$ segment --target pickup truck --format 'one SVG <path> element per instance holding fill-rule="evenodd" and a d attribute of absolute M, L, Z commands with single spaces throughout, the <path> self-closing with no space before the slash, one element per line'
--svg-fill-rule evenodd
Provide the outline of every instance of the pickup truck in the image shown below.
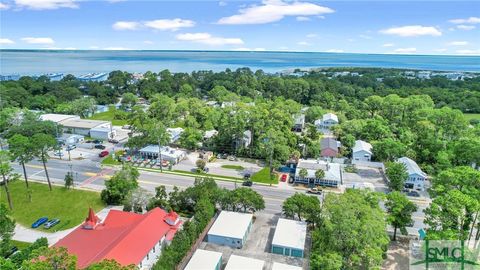
<path fill-rule="evenodd" d="M 320 195 L 322 192 L 322 190 L 318 188 L 309 188 L 311 189 L 307 190 L 307 193 L 311 194 Z"/>

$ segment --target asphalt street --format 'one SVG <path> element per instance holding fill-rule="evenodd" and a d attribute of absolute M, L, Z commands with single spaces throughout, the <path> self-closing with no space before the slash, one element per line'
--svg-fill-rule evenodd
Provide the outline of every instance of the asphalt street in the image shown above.
<path fill-rule="evenodd" d="M 101 169 L 98 163 L 84 160 L 80 161 L 75 160 L 71 162 L 63 160 L 49 160 L 47 164 L 47 168 L 51 181 L 57 184 L 62 184 L 65 176 L 70 170 L 74 173 L 75 186 L 79 186 L 92 189 L 99 190 L 103 189 L 105 180 L 111 177 L 116 171 L 109 169 Z M 194 177 L 168 174 L 164 174 L 139 170 L 140 174 L 139 181 L 139 185 L 143 188 L 153 193 L 156 187 L 162 185 L 166 186 L 167 191 L 171 191 L 175 185 L 176 186 L 183 189 L 193 185 L 194 181 Z M 265 201 L 266 207 L 264 212 L 273 214 L 281 212 L 281 207 L 284 200 L 294 194 L 295 190 L 280 189 L 273 186 L 262 186 L 254 184 L 251 188 L 255 190 L 263 196 Z M 28 178 L 39 181 L 46 181 L 46 177 L 42 163 L 34 161 L 26 165 L 27 173 Z M 216 181 L 219 186 L 229 189 L 233 189 L 241 186 L 241 182 L 236 183 L 224 181 Z M 13 164 L 14 169 L 19 173 L 23 174 L 21 166 L 17 164 Z"/>
<path fill-rule="evenodd" d="M 104 181 L 112 176 L 116 172 L 111 169 L 102 169 L 98 161 L 82 160 L 77 160 L 71 161 L 51 159 L 47 162 L 47 167 L 50 178 L 53 183 L 63 184 L 63 180 L 67 172 L 72 171 L 74 175 L 75 185 L 100 191 L 104 188 Z M 156 187 L 162 185 L 166 186 L 167 191 L 171 191 L 175 185 L 176 186 L 183 189 L 193 185 L 194 181 L 194 177 L 145 171 L 139 170 L 140 174 L 139 181 L 139 185 L 153 194 Z M 292 189 L 284 189 L 273 186 L 254 185 L 250 187 L 262 195 L 266 203 L 264 213 L 276 214 L 282 212 L 282 204 L 284 200 L 291 196 L 296 192 L 305 192 Z M 428 201 L 413 200 L 419 207 L 418 211 L 413 214 L 414 224 L 413 228 L 409 228 L 409 232 L 413 234 L 417 234 L 418 229 L 426 227 L 423 222 L 425 217 L 423 210 L 429 205 Z M 26 165 L 27 173 L 29 178 L 38 181 L 46 181 L 46 178 L 42 163 L 37 161 L 33 161 Z M 241 182 L 216 181 L 219 186 L 229 189 L 233 189 L 241 186 Z M 13 164 L 14 169 L 19 173 L 23 174 L 21 166 L 17 164 Z"/>

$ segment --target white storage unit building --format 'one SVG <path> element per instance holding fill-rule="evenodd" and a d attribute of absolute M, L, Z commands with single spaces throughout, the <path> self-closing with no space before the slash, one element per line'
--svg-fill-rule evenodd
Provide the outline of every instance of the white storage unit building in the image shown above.
<path fill-rule="evenodd" d="M 245 269 L 252 270 L 263 270 L 263 269 L 265 262 L 261 260 L 234 255 L 232 254 L 229 259 L 227 264 L 224 270 L 247 270 Z"/>
<path fill-rule="evenodd" d="M 302 270 L 302 267 L 285 264 L 274 262 L 271 270 Z"/>
<path fill-rule="evenodd" d="M 197 249 L 185 268 L 183 270 L 220 270 L 222 263 L 222 253 L 213 251 L 209 251 L 201 249 Z"/>
<path fill-rule="evenodd" d="M 307 229 L 307 223 L 302 221 L 292 220 L 280 218 L 277 224 L 272 242 L 272 253 L 296 257 L 304 257 L 304 251 Z"/>
<path fill-rule="evenodd" d="M 236 248 L 242 248 L 251 229 L 252 224 L 253 214 L 247 213 L 242 213 L 226 211 L 222 211 L 219 215 L 210 229 L 207 235 L 207 242 L 222 245 L 230 246 Z"/>

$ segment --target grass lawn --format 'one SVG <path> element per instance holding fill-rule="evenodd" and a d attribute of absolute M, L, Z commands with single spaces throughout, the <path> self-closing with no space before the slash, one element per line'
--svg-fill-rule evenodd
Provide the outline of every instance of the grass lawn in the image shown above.
<path fill-rule="evenodd" d="M 109 110 L 110 111 L 95 114 L 91 117 L 88 119 L 96 120 L 111 121 L 112 123 L 112 125 L 121 126 L 125 125 L 127 124 L 127 120 L 122 120 L 114 119 L 114 117 L 116 109 L 111 107 Z"/>
<path fill-rule="evenodd" d="M 243 170 L 244 168 L 243 166 L 237 165 L 230 165 L 226 164 L 228 165 L 222 165 L 221 167 L 223 168 L 237 170 Z"/>
<path fill-rule="evenodd" d="M 13 200 L 13 209 L 12 214 L 16 222 L 29 228 L 32 223 L 41 217 L 58 218 L 62 221 L 50 230 L 44 230 L 42 226 L 40 229 L 45 231 L 62 230 L 74 227 L 82 222 L 86 217 L 90 206 L 96 211 L 103 209 L 105 205 L 100 198 L 100 194 L 96 192 L 81 190 L 66 190 L 65 188 L 57 186 L 52 186 L 53 190 L 50 192 L 47 184 L 42 184 L 29 181 L 32 198 L 32 202 L 29 202 L 24 181 L 17 180 L 13 182 L 9 183 L 10 193 Z M 7 204 L 6 194 L 3 186 L 0 195 L 0 202 Z"/>
<path fill-rule="evenodd" d="M 19 241 L 15 240 L 11 240 L 12 245 L 16 246 L 19 250 L 20 250 L 24 249 L 28 247 L 33 243 Z"/>
<path fill-rule="evenodd" d="M 251 178 L 252 182 L 256 182 L 270 184 L 278 184 L 278 178 L 275 173 L 271 179 L 270 174 L 270 172 L 269 167 L 265 167 L 256 173 L 253 174 Z"/>
<path fill-rule="evenodd" d="M 104 158 L 101 162 L 101 164 L 106 165 L 121 165 L 121 161 L 120 163 L 116 158 L 114 159 L 113 160 L 112 155 L 108 155 L 108 156 Z M 118 155 L 123 155 L 125 151 L 123 150 L 117 150 L 119 151 L 115 151 L 115 157 L 120 156 Z"/>
<path fill-rule="evenodd" d="M 480 114 L 470 113 L 464 113 L 464 115 L 468 122 L 469 121 L 472 119 L 479 119 L 480 121 Z"/>

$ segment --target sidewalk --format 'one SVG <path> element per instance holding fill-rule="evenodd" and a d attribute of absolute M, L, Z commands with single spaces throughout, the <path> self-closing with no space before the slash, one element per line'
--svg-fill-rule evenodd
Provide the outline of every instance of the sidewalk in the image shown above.
<path fill-rule="evenodd" d="M 37 239 L 43 237 L 47 238 L 49 245 L 51 246 L 67 235 L 76 228 L 81 225 L 77 225 L 76 227 L 69 229 L 51 233 L 33 229 L 24 226 L 17 223 L 14 231 L 13 240 L 32 243 Z M 111 209 L 120 209 L 121 211 L 121 206 L 107 206 L 107 207 L 98 212 L 97 215 L 102 221 L 105 218 Z M 84 214 L 87 216 L 87 213 Z"/>

